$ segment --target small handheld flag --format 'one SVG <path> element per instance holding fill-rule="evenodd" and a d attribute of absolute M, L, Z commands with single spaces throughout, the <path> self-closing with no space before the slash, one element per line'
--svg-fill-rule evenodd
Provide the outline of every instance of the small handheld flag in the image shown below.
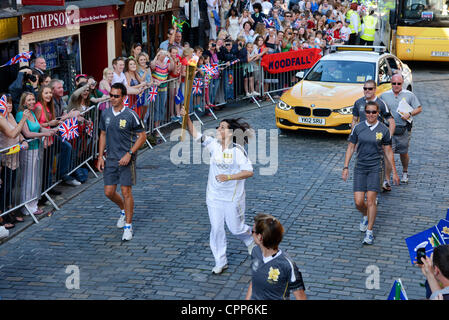
<path fill-rule="evenodd" d="M 19 62 L 27 62 L 30 60 L 33 53 L 31 50 L 30 52 L 26 52 L 20 53 L 15 56 L 5 64 L 1 66 L 0 67 L 2 67 L 15 64 Z"/>
<path fill-rule="evenodd" d="M 387 299 L 388 300 L 408 300 L 407 294 L 406 293 L 403 287 L 402 283 L 400 279 L 399 279 L 395 281 Z"/>
<path fill-rule="evenodd" d="M 264 22 L 266 28 L 270 28 L 274 27 L 274 21 L 270 20 L 272 19 L 263 18 L 263 22 Z"/>
<path fill-rule="evenodd" d="M 178 105 L 182 103 L 183 103 L 184 99 L 184 97 L 180 86 L 177 94 L 175 97 L 175 103 Z"/>
<path fill-rule="evenodd" d="M 201 90 L 203 83 L 201 80 L 195 80 L 195 78 L 192 86 L 192 93 L 196 95 L 198 95 L 202 93 L 202 90 Z"/>
<path fill-rule="evenodd" d="M 147 101 L 150 102 L 155 102 L 158 92 L 158 87 L 156 86 L 151 86 L 148 92 L 148 96 Z"/>
<path fill-rule="evenodd" d="M 70 121 L 71 125 L 70 130 L 71 139 L 73 139 L 79 136 L 79 128 L 77 119 L 74 117 L 75 118 L 71 118 Z"/>
<path fill-rule="evenodd" d="M 91 121 L 90 120 L 86 126 L 85 131 L 91 138 L 93 134 L 93 122 Z"/>
<path fill-rule="evenodd" d="M 7 112 L 7 97 L 5 95 L 1 95 L 3 96 L 0 99 L 0 114 L 3 115 Z"/>
<path fill-rule="evenodd" d="M 124 106 L 129 108 L 129 99 L 127 95 L 124 99 Z"/>
<path fill-rule="evenodd" d="M 58 128 L 59 131 L 64 142 L 65 140 L 69 141 L 79 136 L 78 129 L 78 123 L 76 118 L 66 119 L 63 123 L 62 122 Z"/>

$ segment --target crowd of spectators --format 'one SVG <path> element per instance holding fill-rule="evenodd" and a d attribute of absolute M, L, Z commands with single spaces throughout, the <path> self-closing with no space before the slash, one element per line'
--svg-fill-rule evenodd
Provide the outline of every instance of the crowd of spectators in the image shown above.
<path fill-rule="evenodd" d="M 22 202 L 51 187 L 53 175 L 68 185 L 78 186 L 86 175 L 66 174 L 72 170 L 74 149 L 78 146 L 61 139 L 57 128 L 66 119 L 76 117 L 81 123 L 86 120 L 79 114 L 90 107 L 99 103 L 100 112 L 109 104 L 100 102 L 107 101 L 112 83 L 121 82 L 128 88 L 128 107 L 135 107 L 146 129 L 151 130 L 165 124 L 183 121 L 180 112 L 182 105 L 175 98 L 180 88 L 183 93 L 189 60 L 196 56 L 199 65 L 195 77 L 203 80 L 204 91 L 201 97 L 192 95 L 190 104 L 196 113 L 211 114 L 211 110 L 218 110 L 224 107 L 226 101 L 235 99 L 237 93 L 259 100 L 269 97 L 261 97 L 262 85 L 260 62 L 263 55 L 318 47 L 325 54 L 330 44 L 355 42 L 357 38 L 351 33 L 358 20 L 354 18 L 353 11 L 363 17 L 368 6 L 337 0 L 237 0 L 207 0 L 210 27 L 207 47 L 193 46 L 184 41 L 181 30 L 174 24 L 156 52 L 142 52 L 142 44 L 134 43 L 127 57 L 117 57 L 112 62 L 112 68 L 105 68 L 100 83 L 88 75 L 80 74 L 74 78 L 75 90 L 67 95 L 62 80 L 52 79 L 44 57 L 35 57 L 28 65 L 20 68 L 16 79 L 5 93 L 10 111 L 0 117 L 0 146 L 4 149 L 15 143 L 22 144 L 26 151 L 10 155 L 1 154 L 1 175 L 0 214 L 14 206 L 13 196 L 18 200 L 16 185 L 16 169 L 23 166 L 21 178 L 28 177 L 26 182 L 38 187 L 27 186 L 22 188 Z M 0 221 L 6 228 L 12 228 L 15 223 L 23 220 L 21 215 L 30 213 L 41 214 L 37 201 L 32 201 L 16 213 L 3 216 Z M 25 139 L 43 138 L 45 151 L 42 158 L 38 160 L 39 141 L 26 145 Z M 236 62 L 240 63 L 240 73 L 234 74 L 229 66 Z M 150 105 L 150 88 L 157 88 L 156 100 Z M 215 74 L 206 74 L 205 66 L 218 66 Z M 43 161 L 43 176 L 36 177 L 39 161 Z M 48 193 L 55 195 L 61 194 L 53 187 Z M 154 136 L 157 143 L 159 133 L 156 129 Z M 56 168 L 53 162 L 57 157 Z"/>

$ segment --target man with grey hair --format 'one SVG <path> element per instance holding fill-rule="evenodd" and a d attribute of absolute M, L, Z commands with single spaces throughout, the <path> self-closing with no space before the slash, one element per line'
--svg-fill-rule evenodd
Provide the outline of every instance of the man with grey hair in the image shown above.
<path fill-rule="evenodd" d="M 40 74 L 44 74 L 46 71 L 46 61 L 44 57 L 40 56 L 34 60 L 34 69 L 40 73 Z"/>
<path fill-rule="evenodd" d="M 403 82 L 404 80 L 401 74 L 398 73 L 393 75 L 391 81 L 392 89 L 383 93 L 380 97 L 388 106 L 394 119 L 396 127 L 392 138 L 393 147 L 393 151 L 399 154 L 403 169 L 403 174 L 401 180 L 404 183 L 408 183 L 409 179 L 408 172 L 409 156 L 408 152 L 412 129 L 413 117 L 422 112 L 422 107 L 416 95 L 410 91 L 402 88 Z M 404 105 L 407 104 L 412 108 L 409 112 L 398 112 L 398 107 L 400 103 Z M 386 162 L 386 173 L 385 178 L 387 182 L 389 182 L 391 171 L 391 165 Z"/>
<path fill-rule="evenodd" d="M 63 98 L 64 94 L 63 81 L 58 79 L 52 79 L 49 84 L 52 89 L 53 99 L 54 101 L 55 115 L 57 118 L 62 117 L 62 116 L 67 110 L 67 103 L 65 102 Z"/>

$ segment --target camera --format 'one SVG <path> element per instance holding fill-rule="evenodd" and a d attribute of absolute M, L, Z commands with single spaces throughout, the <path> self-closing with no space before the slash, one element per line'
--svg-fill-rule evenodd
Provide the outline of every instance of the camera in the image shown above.
<path fill-rule="evenodd" d="M 417 250 L 417 263 L 419 264 L 423 264 L 422 259 L 426 257 L 426 252 L 425 248 L 420 248 L 418 249 Z"/>
<path fill-rule="evenodd" d="M 24 76 L 25 81 L 27 81 L 36 82 L 37 78 L 34 74 L 30 74 L 26 73 Z"/>

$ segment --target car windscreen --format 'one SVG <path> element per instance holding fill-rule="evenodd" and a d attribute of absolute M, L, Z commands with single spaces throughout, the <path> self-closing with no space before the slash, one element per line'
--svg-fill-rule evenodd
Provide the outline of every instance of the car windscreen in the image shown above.
<path fill-rule="evenodd" d="M 449 27 L 448 0 L 405 0 L 403 4 L 402 11 L 401 15 L 403 24 L 412 26 L 421 27 Z"/>
<path fill-rule="evenodd" d="M 314 81 L 348 83 L 363 83 L 366 81 L 375 79 L 375 64 L 370 62 L 348 61 L 342 61 L 320 60 L 309 72 L 304 80 Z"/>

